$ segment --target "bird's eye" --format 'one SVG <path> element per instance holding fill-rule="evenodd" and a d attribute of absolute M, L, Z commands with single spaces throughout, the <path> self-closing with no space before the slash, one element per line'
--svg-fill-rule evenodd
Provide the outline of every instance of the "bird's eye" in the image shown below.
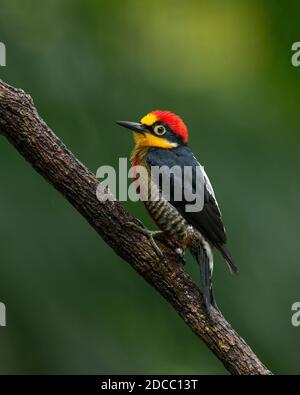
<path fill-rule="evenodd" d="M 161 136 L 165 134 L 166 132 L 166 128 L 162 125 L 156 125 L 153 130 L 154 130 L 154 133 L 159 136 Z"/>

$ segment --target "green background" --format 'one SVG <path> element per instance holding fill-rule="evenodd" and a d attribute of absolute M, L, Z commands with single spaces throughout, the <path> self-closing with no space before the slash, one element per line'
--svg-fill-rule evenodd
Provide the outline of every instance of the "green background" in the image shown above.
<path fill-rule="evenodd" d="M 113 123 L 115 119 L 136 120 L 153 109 L 169 109 L 181 115 L 189 126 L 191 147 L 211 178 L 221 207 L 229 238 L 229 246 L 240 268 L 239 276 L 231 276 L 220 257 L 216 255 L 215 274 L 216 297 L 222 312 L 268 367 L 276 373 L 299 373 L 300 328 L 291 326 L 291 304 L 300 300 L 299 201 L 299 95 L 300 69 L 291 65 L 291 43 L 300 41 L 299 24 L 300 2 L 250 1 L 179 1 L 173 0 L 113 1 L 42 1 L 0 0 L 0 40 L 7 46 L 7 67 L 0 67 L 1 79 L 30 93 L 41 116 L 82 162 L 95 172 L 101 164 L 117 166 L 119 157 L 128 157 L 134 143 L 130 134 Z M 198 374 L 227 373 L 222 365 L 158 294 L 106 245 L 72 207 L 26 163 L 4 137 L 0 141 L 0 300 L 7 306 L 7 327 L 0 328 L 0 373 L 125 373 Z M 125 203 L 126 207 L 148 225 L 152 226 L 141 203 Z M 199 282 L 197 267 L 189 257 L 186 269 Z"/>

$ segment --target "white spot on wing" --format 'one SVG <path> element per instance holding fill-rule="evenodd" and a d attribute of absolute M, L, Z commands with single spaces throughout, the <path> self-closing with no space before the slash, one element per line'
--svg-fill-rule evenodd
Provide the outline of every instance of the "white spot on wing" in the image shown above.
<path fill-rule="evenodd" d="M 214 191 L 211 183 L 205 171 L 204 166 L 200 165 L 202 171 L 204 176 L 204 178 L 208 192 L 212 195 L 215 201 L 218 208 L 219 208 L 219 207 Z"/>

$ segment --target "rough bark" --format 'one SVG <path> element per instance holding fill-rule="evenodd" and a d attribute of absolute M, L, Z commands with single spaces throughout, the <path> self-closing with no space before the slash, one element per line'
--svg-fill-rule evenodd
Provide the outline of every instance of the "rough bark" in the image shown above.
<path fill-rule="evenodd" d="M 196 335 L 203 340 L 219 359 L 230 373 L 239 375 L 252 374 L 268 375 L 272 373 L 262 363 L 247 344 L 234 330 L 219 312 L 214 311 L 214 325 L 208 320 L 200 291 L 188 274 L 184 271 L 181 260 L 166 243 L 158 242 L 165 257 L 165 261 L 159 259 L 148 240 L 145 236 L 125 226 L 126 222 L 131 221 L 136 222 L 135 218 L 117 201 L 100 202 L 96 196 L 96 190 L 99 183 L 95 177 L 66 147 L 39 116 L 29 95 L 0 81 L 0 131 L 28 162 L 73 205 L 114 251 L 127 262 L 171 304 L 175 310 Z"/>

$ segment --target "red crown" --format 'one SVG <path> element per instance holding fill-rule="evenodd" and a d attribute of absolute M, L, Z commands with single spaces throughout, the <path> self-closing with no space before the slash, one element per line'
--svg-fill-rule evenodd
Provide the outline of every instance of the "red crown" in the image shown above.
<path fill-rule="evenodd" d="M 157 119 L 163 122 L 169 126 L 172 130 L 172 131 L 180 136 L 185 143 L 188 141 L 188 131 L 186 126 L 182 119 L 177 115 L 168 111 L 157 110 L 150 112 L 153 114 L 157 117 Z"/>

